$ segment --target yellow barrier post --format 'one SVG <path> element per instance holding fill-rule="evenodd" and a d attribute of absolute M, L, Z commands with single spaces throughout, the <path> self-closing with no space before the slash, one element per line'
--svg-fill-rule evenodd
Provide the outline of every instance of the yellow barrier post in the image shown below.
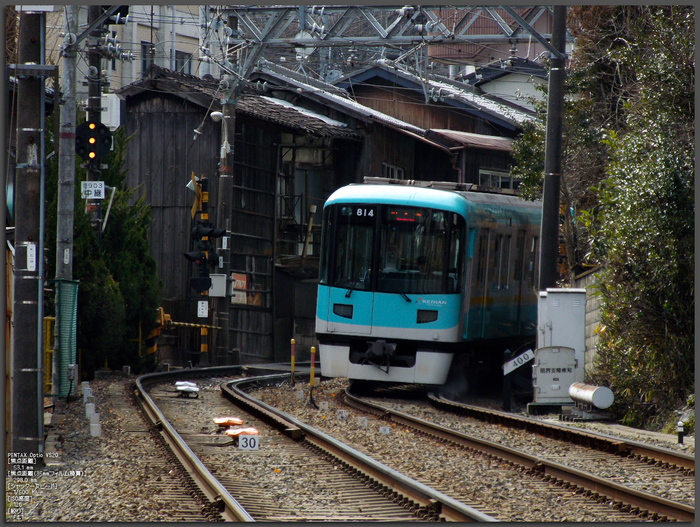
<path fill-rule="evenodd" d="M 311 347 L 311 363 L 310 368 L 311 366 L 310 375 L 310 386 L 313 387 L 315 383 L 315 357 L 316 349 L 315 347 Z"/>
<path fill-rule="evenodd" d="M 295 339 L 292 338 L 291 341 L 291 386 L 294 387 L 295 383 L 294 375 L 295 371 Z"/>

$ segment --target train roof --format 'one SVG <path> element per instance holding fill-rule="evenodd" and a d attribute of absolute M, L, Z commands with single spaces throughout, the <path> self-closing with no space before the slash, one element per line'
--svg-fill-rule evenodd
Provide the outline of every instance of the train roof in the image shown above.
<path fill-rule="evenodd" d="M 541 214 L 541 202 L 527 201 L 516 195 L 462 190 L 449 190 L 397 184 L 369 184 L 365 183 L 348 185 L 337 190 L 327 199 L 326 205 L 337 203 L 368 203 L 391 204 L 437 208 L 457 212 L 467 217 L 474 215 L 485 214 L 499 216 L 506 214 L 516 214 L 530 216 L 532 221 L 538 221 Z"/>

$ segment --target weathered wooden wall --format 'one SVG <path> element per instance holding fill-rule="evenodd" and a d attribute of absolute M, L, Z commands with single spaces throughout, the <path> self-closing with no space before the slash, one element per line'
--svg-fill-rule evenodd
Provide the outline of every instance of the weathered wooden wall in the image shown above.
<path fill-rule="evenodd" d="M 185 321 L 188 311 L 188 263 L 182 254 L 190 250 L 191 211 L 195 194 L 186 187 L 193 171 L 198 178 L 205 174 L 212 180 L 216 170 L 216 150 L 210 147 L 219 141 L 220 127 L 206 122 L 202 134 L 193 142 L 194 130 L 199 126 L 206 114 L 205 109 L 169 95 L 162 95 L 157 97 L 140 96 L 130 98 L 126 121 L 126 132 L 131 139 L 128 145 L 126 161 L 127 175 L 126 182 L 129 187 L 138 189 L 136 195 L 145 197 L 152 209 L 152 221 L 150 235 L 151 254 L 157 262 L 159 275 L 164 287 L 166 311 L 173 315 L 173 320 Z"/>
<path fill-rule="evenodd" d="M 231 272 L 245 275 L 247 279 L 247 303 L 234 303 L 231 307 L 229 327 L 231 347 L 239 350 L 243 363 L 274 359 L 274 291 L 273 287 L 275 220 L 275 194 L 277 159 L 276 145 L 279 141 L 279 128 L 239 117 L 236 123 L 236 137 L 234 163 L 233 196 L 231 203 L 230 226 L 232 233 Z"/>
<path fill-rule="evenodd" d="M 426 104 L 425 98 L 419 97 L 414 90 L 397 85 L 383 79 L 374 78 L 371 85 L 365 83 L 353 85 L 353 92 L 358 103 L 424 129 L 446 129 L 488 135 L 494 135 L 494 127 L 482 118 L 470 114 L 466 111 L 459 108 L 448 106 L 444 103 L 435 103 L 431 100 Z"/>
<path fill-rule="evenodd" d="M 465 156 L 464 179 L 464 183 L 470 183 L 479 184 L 479 169 L 509 172 L 512 164 L 512 159 L 509 153 L 501 151 L 474 148 L 470 148 Z"/>

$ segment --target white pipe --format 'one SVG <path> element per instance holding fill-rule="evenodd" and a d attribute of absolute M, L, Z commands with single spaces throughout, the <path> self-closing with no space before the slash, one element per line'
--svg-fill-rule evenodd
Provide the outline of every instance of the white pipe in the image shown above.
<path fill-rule="evenodd" d="M 614 395 L 610 388 L 583 384 L 585 383 L 576 382 L 570 385 L 569 390 L 569 396 L 575 401 L 591 404 L 598 409 L 605 409 L 611 406 L 614 400 Z"/>

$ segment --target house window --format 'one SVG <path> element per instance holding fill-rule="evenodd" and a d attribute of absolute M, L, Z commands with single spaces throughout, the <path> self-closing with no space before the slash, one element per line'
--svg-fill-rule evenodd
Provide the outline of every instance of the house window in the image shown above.
<path fill-rule="evenodd" d="M 188 74 L 192 74 L 192 54 L 179 51 L 175 51 L 175 70 L 178 72 Z"/>
<path fill-rule="evenodd" d="M 153 63 L 153 59 L 152 50 L 153 46 L 151 42 L 141 41 L 141 57 L 142 68 L 141 70 L 142 74 L 145 73 L 149 66 Z"/>
<path fill-rule="evenodd" d="M 479 185 L 482 186 L 492 187 L 506 189 L 518 189 L 520 185 L 520 179 L 511 177 L 509 173 L 501 171 L 479 169 Z"/>
<path fill-rule="evenodd" d="M 382 177 L 392 179 L 404 180 L 404 168 L 400 167 L 386 163 L 382 163 Z"/>

